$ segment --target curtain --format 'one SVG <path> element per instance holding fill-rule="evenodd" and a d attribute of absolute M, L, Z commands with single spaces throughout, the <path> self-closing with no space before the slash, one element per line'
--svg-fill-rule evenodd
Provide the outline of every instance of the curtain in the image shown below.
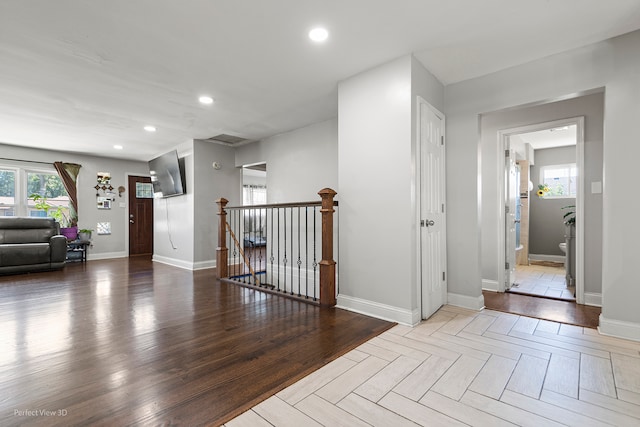
<path fill-rule="evenodd" d="M 78 211 L 77 188 L 76 183 L 81 165 L 77 164 L 58 162 L 54 162 L 54 166 L 56 169 L 69 196 L 70 203 L 69 210 L 70 210 L 69 214 L 70 221 L 72 226 L 76 226 L 78 219 Z"/>

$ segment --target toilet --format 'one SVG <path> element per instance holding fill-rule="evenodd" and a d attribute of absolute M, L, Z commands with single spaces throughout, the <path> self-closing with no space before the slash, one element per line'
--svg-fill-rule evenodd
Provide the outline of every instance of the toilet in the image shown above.
<path fill-rule="evenodd" d="M 565 254 L 567 253 L 566 246 L 566 242 L 561 242 L 563 243 L 559 243 L 559 247 L 561 251 Z"/>

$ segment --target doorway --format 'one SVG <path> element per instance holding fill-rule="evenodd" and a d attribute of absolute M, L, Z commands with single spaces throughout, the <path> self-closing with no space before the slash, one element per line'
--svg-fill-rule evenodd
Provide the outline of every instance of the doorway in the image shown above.
<path fill-rule="evenodd" d="M 130 176 L 128 178 L 128 197 L 129 209 L 128 213 L 129 231 L 129 256 L 153 255 L 153 191 L 150 177 L 138 176 Z"/>
<path fill-rule="evenodd" d="M 499 132 L 506 158 L 503 187 L 504 213 L 504 222 L 502 243 L 504 268 L 499 269 L 499 291 L 503 291 L 573 301 L 584 304 L 584 222 L 575 220 L 583 216 L 584 178 L 584 117 L 577 117 L 517 128 Z M 509 160 L 509 154 L 517 158 Z"/>

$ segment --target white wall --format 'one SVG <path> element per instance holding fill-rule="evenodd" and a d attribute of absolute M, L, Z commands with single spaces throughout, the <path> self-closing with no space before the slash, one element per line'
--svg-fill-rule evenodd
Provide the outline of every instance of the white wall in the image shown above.
<path fill-rule="evenodd" d="M 79 227 L 93 229 L 92 238 L 92 244 L 88 252 L 88 259 L 95 259 L 128 256 L 128 192 L 123 193 L 120 199 L 116 194 L 116 200 L 111 210 L 96 209 L 96 177 L 98 172 L 111 172 L 111 185 L 116 189 L 121 185 L 127 187 L 127 174 L 149 176 L 149 171 L 147 162 L 130 161 L 79 154 L 29 148 L 10 145 L 0 145 L 1 157 L 28 161 L 43 162 L 63 161 L 82 165 L 79 174 L 77 183 L 78 193 L 78 201 Z M 97 222 L 110 222 L 112 230 L 111 235 L 98 235 L 95 231 Z M 42 168 L 47 166 L 36 163 L 30 163 L 19 161 L 12 164 L 22 168 L 27 168 L 31 165 L 35 168 Z M 0 159 L 0 164 L 7 164 L 12 163 Z M 51 171 L 55 173 L 55 169 L 50 165 Z M 120 203 L 124 203 L 125 207 L 120 207 Z"/>
<path fill-rule="evenodd" d="M 602 276 L 603 306 L 600 328 L 605 333 L 640 339 L 640 310 L 636 309 L 640 297 L 640 287 L 631 285 L 637 281 L 634 263 L 640 256 L 640 248 L 630 230 L 628 221 L 621 221 L 620 212 L 634 212 L 640 208 L 640 200 L 629 196 L 629 183 L 632 182 L 636 159 L 640 153 L 640 145 L 632 143 L 637 132 L 637 119 L 640 115 L 640 32 L 634 32 L 611 40 L 545 58 L 485 76 L 445 87 L 445 112 L 447 116 L 447 170 L 449 205 L 446 221 L 457 226 L 448 229 L 448 243 L 449 253 L 455 252 L 455 257 L 449 256 L 449 287 L 467 295 L 477 295 L 481 288 L 481 277 L 479 268 L 480 250 L 473 237 L 480 235 L 480 215 L 474 206 L 482 206 L 482 195 L 479 189 L 483 178 L 477 174 L 485 159 L 478 154 L 479 140 L 478 118 L 480 114 L 547 100 L 553 100 L 605 86 L 604 166 L 603 223 L 603 272 Z M 459 200 L 452 204 L 452 196 Z"/>
<path fill-rule="evenodd" d="M 414 95 L 419 94 L 436 107 L 442 107 L 442 86 L 410 56 L 405 56 L 342 81 L 338 88 L 339 123 L 338 166 L 340 209 L 340 294 L 337 302 L 344 307 L 406 323 L 415 323 L 419 318 L 416 284 L 416 246 L 415 143 L 416 108 Z"/>
<path fill-rule="evenodd" d="M 195 268 L 210 267 L 215 266 L 216 252 L 218 237 L 218 206 L 215 201 L 221 198 L 229 199 L 229 206 L 237 206 L 241 204 L 239 191 L 241 180 L 241 170 L 235 167 L 235 149 L 205 141 L 195 140 L 194 145 L 194 159 L 196 175 L 194 193 L 195 232 L 194 237 L 194 256 Z M 214 161 L 220 164 L 220 169 L 216 170 L 211 166 Z"/>
<path fill-rule="evenodd" d="M 236 157 L 235 164 L 239 167 L 245 165 L 266 162 L 267 166 L 267 203 L 311 201 L 319 201 L 318 191 L 327 187 L 332 188 L 337 191 L 338 179 L 338 159 L 337 118 L 326 121 L 274 136 L 254 143 L 241 146 L 236 149 Z"/>
<path fill-rule="evenodd" d="M 158 199 L 154 199 L 154 245 L 153 260 L 188 269 L 194 268 L 194 181 L 195 180 L 193 142 L 189 141 L 176 147 L 180 161 L 184 163 L 185 171 L 185 181 L 186 193 L 180 196 Z"/>
<path fill-rule="evenodd" d="M 232 148 L 204 141 L 194 140 L 177 147 L 179 158 L 185 163 L 186 186 L 187 194 L 170 198 L 154 200 L 154 260 L 188 269 L 215 268 L 215 249 L 217 245 L 217 207 L 215 200 L 226 197 L 230 205 L 240 205 L 240 170 L 234 166 L 235 153 Z M 221 169 L 215 170 L 211 165 L 215 161 L 221 165 Z"/>

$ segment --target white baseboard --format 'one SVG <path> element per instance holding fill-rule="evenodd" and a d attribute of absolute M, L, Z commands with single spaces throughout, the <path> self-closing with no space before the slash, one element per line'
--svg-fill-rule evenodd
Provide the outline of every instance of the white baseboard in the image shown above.
<path fill-rule="evenodd" d="M 110 259 L 119 258 L 124 258 L 129 256 L 126 252 L 117 252 L 93 253 L 89 250 L 88 252 L 87 250 L 87 259 L 88 261 L 95 260 Z"/>
<path fill-rule="evenodd" d="M 561 255 L 555 255 L 533 254 L 529 254 L 529 260 L 532 261 L 548 261 L 560 263 L 565 263 L 565 256 Z"/>
<path fill-rule="evenodd" d="M 205 261 L 201 261 L 193 263 L 193 270 L 198 270 L 216 268 L 216 260 L 207 260 Z"/>
<path fill-rule="evenodd" d="M 154 254 L 152 257 L 152 261 L 161 263 L 189 270 L 194 270 L 194 264 L 193 262 L 176 259 L 171 258 L 157 255 Z"/>
<path fill-rule="evenodd" d="M 626 339 L 636 341 L 640 341 L 640 323 L 631 322 L 609 319 L 606 318 L 600 313 L 598 330 L 600 334 Z"/>
<path fill-rule="evenodd" d="M 337 303 L 336 307 L 385 320 L 395 322 L 406 325 L 413 326 L 417 325 L 420 321 L 421 316 L 418 308 L 412 311 L 371 301 L 349 296 L 339 294 L 337 297 Z"/>
<path fill-rule="evenodd" d="M 484 308 L 484 299 L 483 295 L 477 296 L 479 297 L 474 297 L 452 293 L 448 293 L 448 304 L 451 305 L 474 310 L 480 310 Z"/>
<path fill-rule="evenodd" d="M 482 289 L 484 290 L 496 292 L 498 291 L 498 281 L 492 280 L 483 279 L 482 282 Z"/>
<path fill-rule="evenodd" d="M 600 293 L 589 293 L 585 292 L 584 295 L 584 303 L 585 305 L 602 307 L 602 294 Z"/>

